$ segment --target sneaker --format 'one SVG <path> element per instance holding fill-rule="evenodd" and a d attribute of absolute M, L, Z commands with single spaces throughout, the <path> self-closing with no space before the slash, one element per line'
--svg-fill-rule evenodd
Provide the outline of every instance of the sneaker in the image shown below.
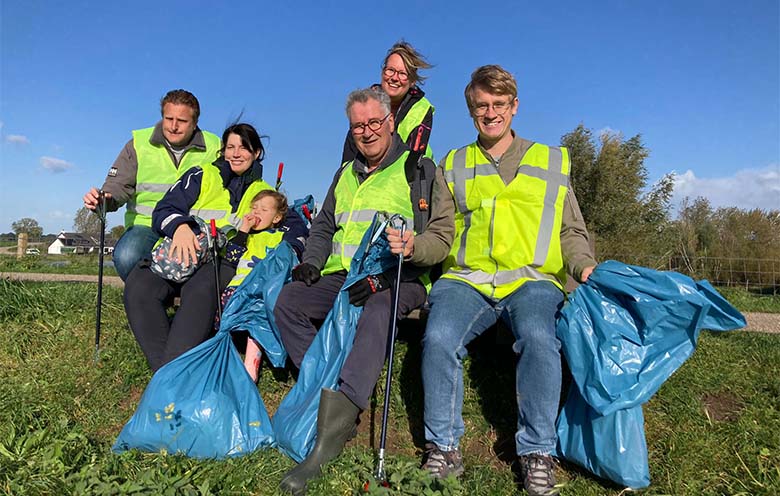
<path fill-rule="evenodd" d="M 442 451 L 433 443 L 425 443 L 425 451 L 421 468 L 429 472 L 432 477 L 439 479 L 444 479 L 453 474 L 456 478 L 463 474 L 464 468 L 460 451 L 457 449 L 450 451 Z"/>
<path fill-rule="evenodd" d="M 527 455 L 523 455 L 519 457 L 520 468 L 523 485 L 529 496 L 549 496 L 558 494 L 558 490 L 554 473 L 555 467 L 555 462 L 551 456 L 532 453 Z"/>

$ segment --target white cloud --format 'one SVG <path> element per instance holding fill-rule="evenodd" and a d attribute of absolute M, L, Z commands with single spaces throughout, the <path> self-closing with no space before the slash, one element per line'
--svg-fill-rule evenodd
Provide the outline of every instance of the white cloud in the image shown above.
<path fill-rule="evenodd" d="M 692 199 L 702 196 L 708 199 L 713 208 L 724 207 L 737 207 L 743 209 L 751 209 L 758 208 L 766 210 L 780 210 L 780 164 L 771 164 L 763 168 L 749 168 L 737 170 L 731 176 L 711 178 L 698 178 L 692 170 L 676 175 L 675 182 L 673 204 L 677 205 L 686 196 Z"/>
<path fill-rule="evenodd" d="M 23 144 L 29 144 L 30 142 L 28 138 L 26 136 L 22 135 L 16 135 L 10 134 L 12 135 L 7 135 L 5 139 L 8 143 Z"/>
<path fill-rule="evenodd" d="M 54 173 L 60 173 L 65 171 L 73 167 L 73 164 L 64 160 L 46 156 L 40 157 L 40 162 L 43 168 L 48 170 Z"/>

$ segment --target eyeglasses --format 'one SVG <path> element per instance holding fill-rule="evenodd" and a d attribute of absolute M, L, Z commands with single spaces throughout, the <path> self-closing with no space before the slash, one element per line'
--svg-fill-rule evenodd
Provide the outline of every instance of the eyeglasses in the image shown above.
<path fill-rule="evenodd" d="M 504 115 L 511 106 L 511 101 L 507 102 L 503 102 L 499 101 L 492 104 L 492 108 L 494 112 L 498 115 Z M 473 106 L 471 110 L 473 115 L 480 117 L 485 115 L 488 111 L 491 105 L 486 103 L 482 103 L 477 105 Z"/>
<path fill-rule="evenodd" d="M 384 118 L 380 119 L 372 119 L 365 123 L 358 123 L 350 125 L 351 132 L 355 135 L 361 135 L 365 133 L 365 129 L 367 128 L 374 132 L 379 131 L 382 126 L 391 114 L 392 113 L 388 113 Z"/>
<path fill-rule="evenodd" d="M 389 67 L 384 67 L 383 74 L 389 78 L 397 74 L 397 78 L 401 81 L 405 81 L 409 79 L 409 75 L 407 72 L 399 70 Z"/>

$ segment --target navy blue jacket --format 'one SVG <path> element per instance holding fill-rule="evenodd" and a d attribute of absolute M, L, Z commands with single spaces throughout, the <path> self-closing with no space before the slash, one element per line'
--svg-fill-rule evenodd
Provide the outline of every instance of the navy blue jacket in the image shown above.
<path fill-rule="evenodd" d="M 178 226 L 184 223 L 188 223 L 195 233 L 199 233 L 199 227 L 189 212 L 199 197 L 201 190 L 203 171 L 201 167 L 193 167 L 187 171 L 169 190 L 157 204 L 152 214 L 152 228 L 162 236 L 172 237 Z M 231 212 L 236 212 L 243 195 L 251 184 L 257 179 L 262 179 L 263 168 L 260 161 L 255 160 L 250 170 L 239 176 L 232 171 L 228 162 L 219 157 L 213 164 L 219 169 L 224 188 L 228 190 L 230 197 Z M 283 240 L 289 242 L 300 258 L 303 251 L 308 232 L 306 225 L 298 215 L 287 215 L 282 225 L 278 228 L 284 232 Z"/>

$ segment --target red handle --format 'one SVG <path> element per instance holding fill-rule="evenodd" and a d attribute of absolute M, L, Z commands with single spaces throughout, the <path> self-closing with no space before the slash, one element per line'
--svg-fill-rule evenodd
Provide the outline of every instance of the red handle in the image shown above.
<path fill-rule="evenodd" d="M 277 178 L 277 183 L 281 181 L 282 176 L 283 172 L 284 164 L 283 162 L 280 162 L 278 167 Z"/>
<path fill-rule="evenodd" d="M 303 211 L 305 217 L 309 220 L 313 219 L 310 211 L 307 205 L 304 204 L 302 207 L 302 211 Z"/>
<path fill-rule="evenodd" d="M 217 231 L 215 219 L 211 219 L 210 222 L 210 229 L 212 238 L 216 239 L 217 235 Z"/>

